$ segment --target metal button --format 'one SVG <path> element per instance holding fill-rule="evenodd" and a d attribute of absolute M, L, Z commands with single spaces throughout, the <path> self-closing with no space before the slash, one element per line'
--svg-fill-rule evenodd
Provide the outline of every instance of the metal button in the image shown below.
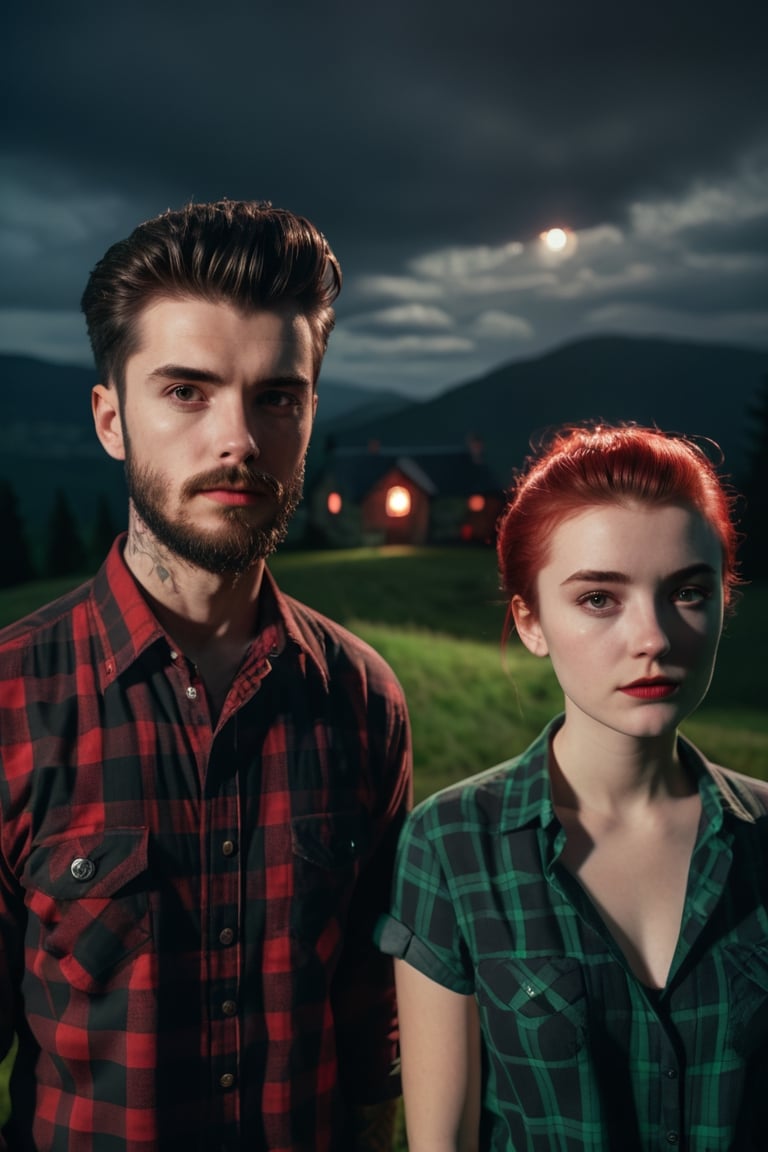
<path fill-rule="evenodd" d="M 70 868 L 71 874 L 76 881 L 84 882 L 92 879 L 96 872 L 96 865 L 91 859 L 78 857 L 72 861 Z"/>
<path fill-rule="evenodd" d="M 198 694 L 197 689 L 193 686 L 189 686 L 186 690 L 187 697 L 191 700 L 195 700 Z"/>
<path fill-rule="evenodd" d="M 237 1012 L 237 1003 L 233 1000 L 225 1000 L 222 1005 L 222 1011 L 225 1016 L 230 1017 L 234 1016 Z"/>
<path fill-rule="evenodd" d="M 235 1082 L 235 1076 L 231 1073 L 225 1073 L 220 1077 L 219 1082 L 220 1086 L 225 1089 L 231 1088 Z"/>
<path fill-rule="evenodd" d="M 171 649 L 169 654 L 172 661 L 176 661 L 178 659 L 178 655 L 177 651 Z"/>
<path fill-rule="evenodd" d="M 667 1142 L 672 1145 L 676 1145 L 679 1141 L 679 1135 L 677 1131 L 672 1130 L 666 1133 L 666 1138 Z"/>
<path fill-rule="evenodd" d="M 221 931 L 219 935 L 219 940 L 221 944 L 227 946 L 232 944 L 234 940 L 234 930 L 227 928 Z"/>
<path fill-rule="evenodd" d="M 234 841 L 230 840 L 225 840 L 222 844 L 222 851 L 223 855 L 228 857 L 234 855 L 236 851 L 236 845 Z"/>
<path fill-rule="evenodd" d="M 676 1069 L 672 1068 L 666 1068 L 665 1073 L 666 1077 L 670 1079 L 677 1079 L 677 1073 Z"/>

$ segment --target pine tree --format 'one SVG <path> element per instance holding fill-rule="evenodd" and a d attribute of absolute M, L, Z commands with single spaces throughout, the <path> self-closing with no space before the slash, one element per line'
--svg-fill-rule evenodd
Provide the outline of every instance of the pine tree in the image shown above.
<path fill-rule="evenodd" d="M 19 511 L 17 495 L 11 483 L 0 478 L 0 538 L 3 542 L 0 558 L 0 587 L 8 587 L 26 582 L 32 578 L 34 573 L 24 525 Z"/>
<path fill-rule="evenodd" d="M 48 523 L 46 551 L 46 575 L 53 577 L 67 576 L 86 572 L 88 567 L 88 557 L 73 513 L 66 495 L 60 487 L 54 494 L 54 500 Z"/>
<path fill-rule="evenodd" d="M 758 392 L 755 403 L 748 407 L 751 425 L 749 434 L 750 440 L 748 465 L 743 490 L 745 508 L 742 527 L 746 537 L 740 552 L 743 575 L 749 580 L 760 580 L 768 578 L 768 376 L 766 376 Z"/>

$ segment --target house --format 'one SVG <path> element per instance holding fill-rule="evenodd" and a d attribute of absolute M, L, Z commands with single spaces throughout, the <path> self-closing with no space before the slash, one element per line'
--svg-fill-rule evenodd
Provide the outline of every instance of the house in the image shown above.
<path fill-rule="evenodd" d="M 505 500 L 499 481 L 482 459 L 482 443 L 472 439 L 467 447 L 383 447 L 374 442 L 366 448 L 327 446 L 326 460 L 315 481 L 308 498 L 309 531 L 313 540 L 337 546 L 474 542 L 491 543 L 494 537 L 496 522 Z"/>

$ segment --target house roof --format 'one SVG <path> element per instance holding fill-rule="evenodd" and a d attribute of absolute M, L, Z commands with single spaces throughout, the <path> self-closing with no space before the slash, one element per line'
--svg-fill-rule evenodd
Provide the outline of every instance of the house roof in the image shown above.
<path fill-rule="evenodd" d="M 351 447 L 338 447 L 325 463 L 324 476 L 346 493 L 349 498 L 359 501 L 395 467 L 430 496 L 463 497 L 476 493 L 500 493 L 502 489 L 498 479 L 486 464 L 474 458 L 466 447 L 427 447 L 395 446 L 373 450 Z"/>

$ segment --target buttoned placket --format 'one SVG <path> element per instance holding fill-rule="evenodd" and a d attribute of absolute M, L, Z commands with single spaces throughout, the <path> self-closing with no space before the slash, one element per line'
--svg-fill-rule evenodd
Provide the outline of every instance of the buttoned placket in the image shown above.
<path fill-rule="evenodd" d="M 210 1092 L 215 1105 L 215 1124 L 223 1130 L 237 1131 L 240 1122 L 239 1063 L 241 1036 L 238 1001 L 241 977 L 241 948 L 242 898 L 240 869 L 241 833 L 239 770 L 231 772 L 231 760 L 237 750 L 237 713 L 227 723 L 222 716 L 215 732 L 211 731 L 211 718 L 205 686 L 195 667 L 173 648 L 169 656 L 182 680 L 181 688 L 186 706 L 182 709 L 191 727 L 212 732 L 206 751 L 201 746 L 198 767 L 202 798 L 200 810 L 200 841 L 203 857 L 200 868 L 201 924 L 203 932 L 202 961 L 208 1017 Z"/>

